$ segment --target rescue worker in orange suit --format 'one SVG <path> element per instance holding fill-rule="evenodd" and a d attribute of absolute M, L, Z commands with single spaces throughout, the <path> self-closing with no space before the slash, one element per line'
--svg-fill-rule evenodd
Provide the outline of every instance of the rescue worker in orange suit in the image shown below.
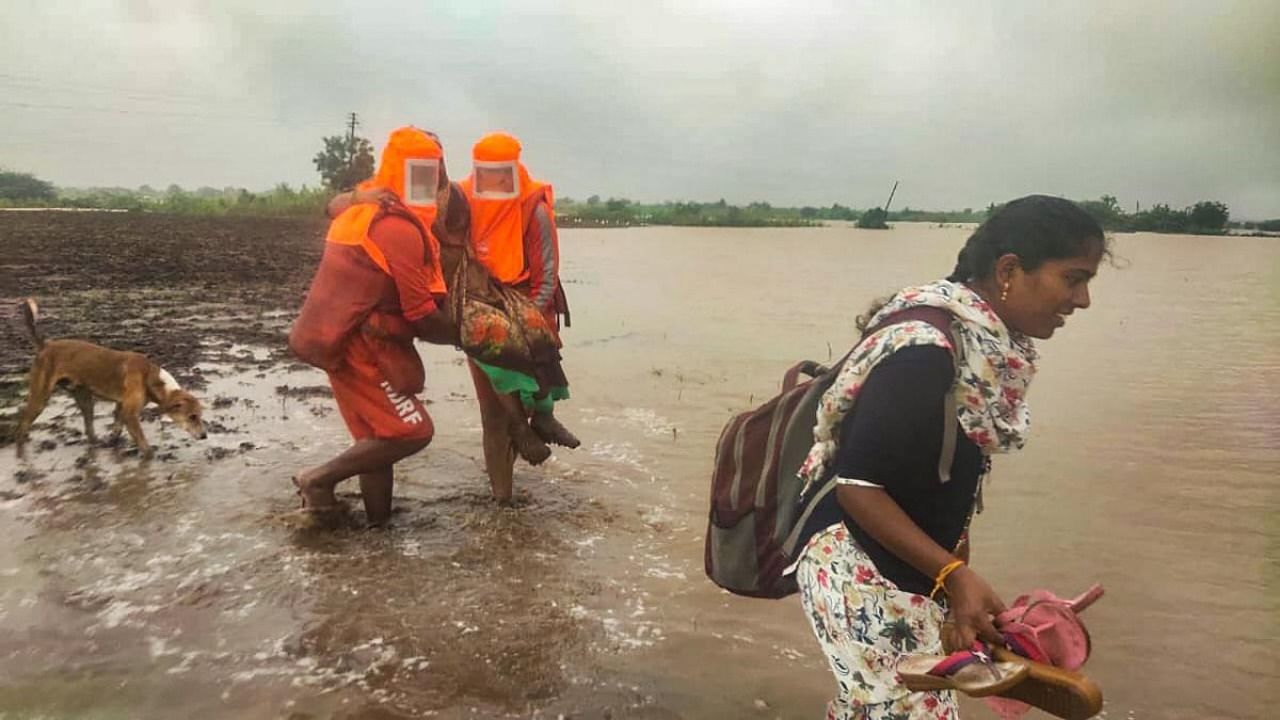
<path fill-rule="evenodd" d="M 356 444 L 324 464 L 304 470 L 293 479 L 306 509 L 319 512 L 338 508 L 335 485 L 357 475 L 369 524 L 381 525 L 390 518 L 392 503 L 394 463 L 425 448 L 433 438 L 434 425 L 418 395 L 423 389 L 426 372 L 410 338 L 399 342 L 362 331 L 371 315 L 382 314 L 404 317 L 418 337 L 438 344 L 453 344 L 458 332 L 444 304 L 445 285 L 439 265 L 439 248 L 430 231 L 440 205 L 448 203 L 449 186 L 442 170 L 443 152 L 435 139 L 417 128 L 405 127 L 392 132 L 382 154 L 376 176 L 364 186 L 388 189 L 395 196 L 391 203 L 352 205 L 330 224 L 322 259 L 289 339 L 290 349 L 302 360 L 326 371 L 340 413 Z"/>
<path fill-rule="evenodd" d="M 488 155 L 480 150 L 486 141 L 477 144 L 483 186 L 476 200 L 482 208 L 478 216 L 466 192 L 467 180 L 457 186 L 447 213 L 440 214 L 432 231 L 443 243 L 467 242 L 491 280 L 517 288 L 536 307 L 556 349 L 559 345 L 559 315 L 569 315 L 558 275 L 558 239 L 555 232 L 550 187 L 530 180 L 528 173 L 518 162 L 519 144 L 512 137 L 492 135 Z M 504 503 L 512 497 L 514 461 L 518 455 L 536 466 L 551 454 L 543 443 L 552 442 L 575 448 L 581 443 L 552 414 L 555 400 L 568 398 L 567 383 L 556 352 L 554 361 L 536 362 L 532 368 L 518 369 L 468 358 L 482 417 L 485 462 L 494 497 Z M 385 202 L 387 193 L 370 182 L 355 191 L 334 196 L 326 209 L 331 216 L 346 211 L 352 204 Z M 390 333 L 400 333 L 395 318 L 375 314 L 375 318 Z M 478 219 L 486 222 L 477 228 Z"/>
<path fill-rule="evenodd" d="M 524 290 L 546 318 L 553 331 L 558 333 L 561 314 L 569 321 L 568 307 L 559 275 L 560 258 L 552 186 L 534 180 L 520 159 L 521 145 L 514 136 L 496 131 L 481 138 L 473 147 L 473 174 L 458 184 L 468 200 L 471 216 L 471 238 L 476 256 L 498 282 Z M 495 487 L 505 484 L 509 488 L 515 455 L 509 435 L 509 416 L 514 412 L 528 413 L 531 427 L 543 441 L 575 449 L 581 442 L 555 418 L 553 410 L 556 402 L 568 398 L 568 382 L 558 362 L 539 366 L 535 376 L 490 365 L 470 357 L 469 362 L 483 422 L 486 468 Z"/>

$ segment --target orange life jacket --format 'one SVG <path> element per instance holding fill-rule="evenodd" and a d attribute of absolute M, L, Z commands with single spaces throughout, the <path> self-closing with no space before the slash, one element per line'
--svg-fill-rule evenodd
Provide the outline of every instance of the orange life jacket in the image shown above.
<path fill-rule="evenodd" d="M 330 224 L 324 253 L 305 300 L 288 338 L 291 351 L 306 363 L 333 372 L 344 365 L 346 344 L 373 312 L 398 313 L 400 300 L 393 283 L 368 264 L 376 265 L 388 278 L 392 275 L 385 256 L 371 237 L 371 229 L 382 218 L 392 214 L 414 223 L 423 241 L 424 270 L 431 292 L 442 295 L 447 293 L 440 264 L 439 244 L 429 229 L 435 218 L 435 206 L 396 203 L 391 205 L 361 204 L 349 208 Z M 394 130 L 384 150 L 377 175 L 361 187 L 387 187 L 400 198 L 404 198 L 406 160 L 438 160 L 443 156 L 439 144 L 421 131 L 411 127 Z M 375 353 L 385 377 L 401 392 L 416 392 L 421 389 L 423 372 L 411 339 L 395 345 L 389 341 Z"/>
<path fill-rule="evenodd" d="M 444 154 L 438 143 L 419 129 L 410 126 L 393 131 L 384 149 L 378 171 L 374 178 L 360 183 L 359 189 L 378 187 L 390 188 L 401 200 L 406 199 L 404 169 L 406 160 L 415 159 L 441 160 Z M 332 222 L 325 241 L 342 245 L 359 245 L 384 272 L 391 274 L 385 256 L 369 236 L 372 223 L 385 212 L 378 204 L 366 203 L 351 206 Z M 436 207 L 404 204 L 398 213 L 415 222 L 422 234 L 424 242 L 424 270 L 428 278 L 428 286 L 433 294 L 446 295 L 446 286 L 441 269 L 439 243 L 431 231 L 436 215 Z"/>
<path fill-rule="evenodd" d="M 533 219 L 537 206 L 545 202 L 549 212 L 554 213 L 554 197 L 551 185 L 532 179 L 527 169 L 519 160 L 521 147 L 517 139 L 507 133 L 490 133 L 477 142 L 473 148 L 473 160 L 479 163 L 512 163 L 516 169 L 518 180 L 518 196 L 506 199 L 489 199 L 477 196 L 474 172 L 459 184 L 467 197 L 471 212 L 471 240 L 478 259 L 500 282 L 510 285 L 525 281 L 529 277 L 524 246 L 524 233 Z"/>

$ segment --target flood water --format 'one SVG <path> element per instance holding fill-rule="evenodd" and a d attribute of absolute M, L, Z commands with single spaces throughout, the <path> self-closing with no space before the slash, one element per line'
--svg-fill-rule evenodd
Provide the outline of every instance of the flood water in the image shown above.
<path fill-rule="evenodd" d="M 518 506 L 504 510 L 489 503 L 469 377 L 454 350 L 422 345 L 437 436 L 429 450 L 397 466 L 397 513 L 390 531 L 364 531 L 357 511 L 348 527 L 321 532 L 298 525 L 289 476 L 345 447 L 348 438 L 317 371 L 262 362 L 263 348 L 235 348 L 241 362 L 203 367 L 211 435 L 199 443 L 156 421 L 143 426 L 163 455 L 147 464 L 105 446 L 91 450 L 66 430 L 80 425 L 69 398 L 50 406 L 26 461 L 0 447 L 0 715 L 12 718 L 394 718 L 407 717 L 818 718 L 834 686 L 796 601 L 743 600 L 716 590 L 701 571 L 713 444 L 728 416 L 773 394 L 784 370 L 797 359 L 839 357 L 854 338 L 853 321 L 873 296 L 947 274 L 967 230 L 904 224 L 886 233 L 842 228 L 770 230 L 656 228 L 563 231 L 561 240 L 573 320 L 564 351 L 575 397 L 560 412 L 585 445 L 517 473 Z M 1102 582 L 1108 594 L 1084 616 L 1094 638 L 1088 671 L 1104 689 L 1108 719 L 1271 718 L 1280 693 L 1280 240 L 1139 235 L 1117 235 L 1118 268 L 1105 267 L 1093 286 L 1094 303 L 1042 346 L 1041 370 L 1032 390 L 1034 435 L 1020 455 L 997 458 L 984 513 L 975 521 L 973 563 L 1003 595 L 1045 586 L 1065 596 Z M 981 706 L 967 705 L 966 718 L 993 717 Z"/>

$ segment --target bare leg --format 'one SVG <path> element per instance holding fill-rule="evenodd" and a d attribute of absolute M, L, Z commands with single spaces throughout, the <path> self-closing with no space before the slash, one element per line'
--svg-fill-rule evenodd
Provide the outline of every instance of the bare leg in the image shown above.
<path fill-rule="evenodd" d="M 359 480 L 362 498 L 366 511 L 369 526 L 379 527 L 386 524 L 390 519 L 392 504 L 394 477 L 393 468 L 388 466 L 381 470 L 359 474 Z"/>
<path fill-rule="evenodd" d="M 491 427 L 486 425 L 483 431 L 483 449 L 486 469 L 490 482 L 492 496 L 500 503 L 510 503 L 513 493 L 513 480 L 516 452 L 509 435 L 507 424 L 505 422 L 498 426 Z"/>
<path fill-rule="evenodd" d="M 493 389 L 487 375 L 473 363 L 469 363 L 481 416 L 485 465 L 493 497 L 502 504 L 510 502 L 513 492 L 513 475 L 516 452 L 510 434 L 512 419 L 509 404 L 504 406 Z"/>
<path fill-rule="evenodd" d="M 81 385 L 72 391 L 76 403 L 83 417 L 86 438 L 91 445 L 97 440 L 94 428 L 94 409 L 95 399 L 91 391 Z"/>
<path fill-rule="evenodd" d="M 472 363 L 471 368 L 477 391 L 477 399 L 481 408 L 482 422 L 487 422 L 496 430 L 500 424 L 517 454 L 532 465 L 539 465 L 551 456 L 551 450 L 530 425 L 527 411 L 518 397 L 513 394 L 498 394 L 486 374 Z"/>
<path fill-rule="evenodd" d="M 337 457 L 319 466 L 306 470 L 294 479 L 303 498 L 305 507 L 320 510 L 332 508 L 337 502 L 334 491 L 337 484 L 353 476 L 385 472 L 389 474 L 394 463 L 423 449 L 430 443 L 431 437 L 398 440 L 386 439 L 362 439 Z"/>

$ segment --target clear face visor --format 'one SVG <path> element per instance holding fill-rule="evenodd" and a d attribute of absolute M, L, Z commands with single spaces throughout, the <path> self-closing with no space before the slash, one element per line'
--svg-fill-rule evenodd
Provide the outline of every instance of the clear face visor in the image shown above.
<path fill-rule="evenodd" d="M 518 198 L 520 193 L 519 178 L 516 161 L 474 161 L 473 167 L 474 179 L 473 191 L 476 198 L 486 200 L 504 200 Z"/>
<path fill-rule="evenodd" d="M 405 164 L 405 201 L 407 205 L 424 206 L 432 206 L 436 205 L 440 166 L 439 161 L 434 159 L 406 159 Z"/>

